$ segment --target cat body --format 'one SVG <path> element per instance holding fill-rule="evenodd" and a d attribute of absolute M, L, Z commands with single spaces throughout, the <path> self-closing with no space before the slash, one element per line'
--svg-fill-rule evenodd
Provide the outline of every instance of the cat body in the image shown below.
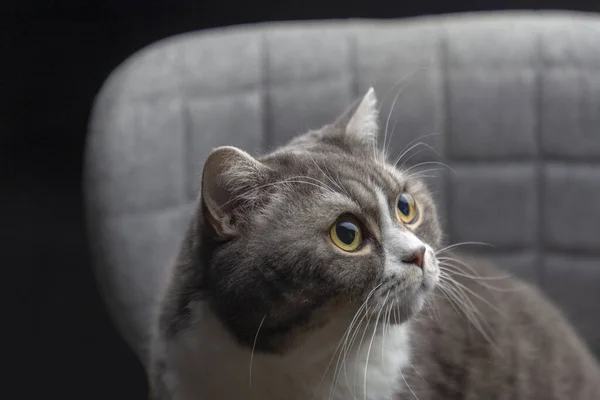
<path fill-rule="evenodd" d="M 361 349 L 350 352 L 345 362 L 346 368 L 335 376 L 336 348 L 347 326 L 347 319 L 334 322 L 310 340 L 284 355 L 257 353 L 239 345 L 207 309 L 203 309 L 198 316 L 198 328 L 183 335 L 170 349 L 172 367 L 179 379 L 173 389 L 173 399 L 288 399 L 292 400 L 313 399 L 331 399 L 336 400 L 356 398 L 363 398 L 365 378 L 369 386 L 366 398 L 370 400 L 391 399 L 397 392 L 400 367 L 408 364 L 407 343 L 408 345 L 407 326 L 393 326 L 385 336 L 376 334 L 372 344 L 363 344 Z M 373 354 L 367 355 L 370 347 Z"/>
<path fill-rule="evenodd" d="M 517 280 L 497 279 L 499 272 L 479 261 L 447 256 L 433 198 L 419 178 L 388 163 L 377 147 L 377 102 L 372 89 L 332 124 L 300 136 L 272 153 L 256 158 L 236 148 L 224 147 L 213 150 L 205 163 L 199 200 L 175 264 L 171 265 L 152 342 L 150 366 L 150 392 L 154 400 L 255 399 L 267 400 L 342 399 L 386 400 L 397 399 L 479 399 L 483 398 L 600 399 L 600 374 L 597 364 L 564 319 L 536 290 Z"/>
<path fill-rule="evenodd" d="M 455 302 L 438 292 L 430 309 L 412 321 L 411 365 L 402 371 L 414 395 L 404 392 L 398 399 L 432 400 L 437 399 L 538 399 L 542 400 L 575 399 L 587 400 L 600 399 L 600 369 L 595 359 L 562 315 L 535 287 L 516 279 L 506 277 L 506 273 L 480 258 L 456 253 L 453 257 L 469 267 L 451 272 L 456 287 L 463 287 L 462 293 L 474 304 L 466 310 L 476 310 L 477 315 L 468 317 Z"/>

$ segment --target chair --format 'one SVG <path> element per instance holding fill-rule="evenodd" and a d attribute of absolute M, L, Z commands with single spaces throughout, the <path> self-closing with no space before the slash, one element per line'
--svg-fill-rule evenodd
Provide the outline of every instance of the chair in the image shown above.
<path fill-rule="evenodd" d="M 454 170 L 435 164 L 426 164 L 430 182 L 439 201 L 449 242 L 477 241 L 491 243 L 494 247 L 471 246 L 517 275 L 535 283 L 560 306 L 592 348 L 600 349 L 600 15 L 564 12 L 505 12 L 470 14 L 383 21 L 363 20 L 266 24 L 225 28 L 176 36 L 149 46 L 128 59 L 112 74 L 100 92 L 92 114 L 87 145 L 85 183 L 87 217 L 98 283 L 114 324 L 146 366 L 149 328 L 156 313 L 158 290 L 164 280 L 164 269 L 176 252 L 199 188 L 203 160 L 216 145 L 233 145 L 255 153 L 274 148 L 295 135 L 329 122 L 372 84 L 382 104 L 382 128 L 387 125 L 390 154 L 398 154 L 409 145 L 422 142 L 435 148 L 441 157 L 422 144 L 410 150 L 403 159 L 407 165 L 441 160 Z M 393 99 L 400 93 L 392 111 Z"/>

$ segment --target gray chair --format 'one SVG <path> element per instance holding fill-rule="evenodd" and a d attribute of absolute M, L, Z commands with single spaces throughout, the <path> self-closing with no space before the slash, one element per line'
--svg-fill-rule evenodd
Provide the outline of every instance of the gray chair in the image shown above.
<path fill-rule="evenodd" d="M 255 153 L 271 149 L 295 135 L 328 122 L 373 84 L 382 103 L 382 126 L 388 125 L 390 154 L 398 154 L 412 141 L 433 145 L 453 170 L 432 163 L 423 166 L 442 169 L 430 180 L 440 204 L 449 242 L 478 241 L 495 245 L 484 252 L 517 275 L 534 282 L 558 304 L 594 348 L 600 347 L 600 16 L 576 13 L 538 12 L 457 15 L 388 21 L 348 21 L 266 24 L 228 28 L 181 35 L 157 43 L 133 55 L 112 74 L 99 94 L 91 119 L 86 158 L 86 206 L 98 283 L 115 325 L 142 361 L 146 364 L 149 326 L 156 311 L 158 289 L 164 281 L 163 271 L 177 249 L 199 187 L 202 163 L 213 147 L 231 144 Z M 411 151 L 407 165 L 441 159 L 422 144 Z M 400 90 L 394 109 L 390 106 Z"/>

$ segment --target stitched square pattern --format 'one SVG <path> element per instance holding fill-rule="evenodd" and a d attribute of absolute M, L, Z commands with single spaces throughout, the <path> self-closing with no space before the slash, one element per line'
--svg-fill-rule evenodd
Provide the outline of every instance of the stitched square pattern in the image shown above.
<path fill-rule="evenodd" d="M 600 253 L 600 219 L 597 214 L 600 206 L 600 175 L 596 166 L 572 166 L 555 164 L 546 166 L 544 173 L 544 187 L 542 200 L 543 206 L 543 234 L 545 247 L 553 251 L 561 249 L 591 251 Z"/>
<path fill-rule="evenodd" d="M 113 108 L 107 114 L 105 120 L 93 125 L 92 129 L 106 133 L 100 141 L 98 136 L 91 136 L 97 149 L 91 156 L 99 158 L 90 161 L 91 172 L 95 182 L 88 182 L 91 191 L 89 193 L 96 207 L 109 215 L 118 214 L 147 209 L 169 207 L 180 203 L 185 197 L 184 178 L 186 174 L 181 158 L 184 147 L 184 134 L 185 130 L 183 104 L 180 99 L 165 98 L 151 101 L 126 103 Z"/>
<path fill-rule="evenodd" d="M 597 70 L 600 66 L 600 53 L 598 50 L 598 38 L 600 38 L 600 27 L 596 14 L 567 14 L 563 15 L 548 16 L 547 21 L 551 23 L 553 29 L 540 29 L 540 39 L 541 56 L 545 65 L 552 66 L 590 68 Z"/>
<path fill-rule="evenodd" d="M 449 18 L 446 27 L 446 34 L 445 46 L 447 66 L 452 69 L 464 69 L 469 70 L 483 67 L 496 70 L 508 67 L 514 68 L 531 67 L 535 64 L 538 53 L 537 48 L 538 44 L 536 36 L 530 33 L 539 28 L 539 22 L 524 14 L 518 15 L 499 15 L 487 16 L 464 23 L 470 18 L 466 16 L 458 16 L 458 18 Z M 484 35 L 480 34 L 485 31 Z"/>
<path fill-rule="evenodd" d="M 132 324 L 137 327 L 133 331 L 137 335 L 135 349 L 139 351 L 148 338 L 153 317 L 165 280 L 166 269 L 172 265 L 189 222 L 194 203 L 157 210 L 150 215 L 143 213 L 122 215 L 104 220 L 101 225 L 103 234 L 99 236 L 94 244 L 95 249 L 106 268 L 98 274 L 101 279 L 101 289 L 109 299 L 109 305 L 118 309 L 136 308 L 142 311 L 133 315 L 118 314 L 116 321 L 118 327 Z M 119 268 L 124 265 L 128 267 Z"/>
<path fill-rule="evenodd" d="M 536 152 L 536 112 L 535 75 L 532 68 L 509 68 L 499 70 L 466 68 L 448 71 L 448 105 L 450 137 L 447 145 L 449 156 L 458 159 L 476 159 L 483 160 L 491 158 L 525 159 L 532 158 Z"/>
<path fill-rule="evenodd" d="M 269 108 L 267 132 L 267 144 L 271 150 L 286 143 L 292 138 L 311 129 L 320 129 L 323 125 L 333 122 L 332 118 L 345 110 L 354 99 L 351 87 L 351 78 L 348 74 L 327 79 L 307 82 L 303 84 L 278 85 L 268 90 L 267 101 Z"/>
<path fill-rule="evenodd" d="M 570 66 L 550 69 L 545 72 L 542 81 L 542 149 L 546 155 L 555 159 L 570 158 L 593 158 L 600 161 L 600 74 L 596 71 L 574 68 Z"/>
<path fill-rule="evenodd" d="M 395 81 L 392 75 L 375 86 L 376 93 L 380 93 L 380 126 L 379 139 L 381 147 L 385 146 L 390 162 L 397 162 L 397 165 L 405 167 L 432 160 L 439 160 L 444 151 L 443 112 L 442 96 L 439 95 L 442 85 L 439 70 L 435 68 L 418 72 L 414 70 L 405 73 L 401 79 Z M 415 108 L 421 111 L 417 113 L 413 112 Z"/>
<path fill-rule="evenodd" d="M 260 38 L 259 32 L 251 30 L 244 32 L 224 29 L 220 37 L 220 46 L 215 46 L 209 41 L 199 41 L 195 35 L 186 34 L 173 37 L 152 45 L 136 54 L 119 68 L 120 74 L 116 80 L 114 75 L 110 82 L 113 90 L 118 90 L 123 97 L 134 99 L 181 95 L 204 97 L 226 91 L 240 90 L 254 86 L 260 81 L 262 72 L 262 60 L 261 56 L 263 48 Z M 230 77 L 226 80 L 220 79 L 225 73 Z M 236 63 L 230 62 L 235 58 Z"/>
<path fill-rule="evenodd" d="M 448 203 L 447 200 L 448 189 L 450 184 L 449 181 L 449 176 L 453 173 L 449 169 L 439 166 L 440 167 L 426 165 L 416 170 L 407 171 L 408 173 L 413 174 L 424 181 L 434 199 L 437 209 L 439 219 L 444 233 L 449 232 L 449 211 L 447 208 Z"/>
<path fill-rule="evenodd" d="M 419 69 L 429 69 L 439 63 L 440 31 L 438 26 L 431 24 L 409 24 L 398 24 L 392 21 L 382 21 L 376 25 L 357 25 L 352 35 L 356 46 L 356 68 L 359 73 L 357 78 L 363 81 L 371 77 L 368 81 L 367 85 L 377 85 L 381 83 L 378 79 L 384 78 L 396 81 L 402 78 L 405 74 L 398 70 L 404 68 L 408 71 L 415 71 Z"/>
<path fill-rule="evenodd" d="M 436 158 L 435 152 L 423 145 L 419 145 L 406 153 L 410 146 L 422 142 L 431 146 L 437 151 L 443 152 L 443 114 L 442 78 L 439 66 L 440 31 L 434 26 L 427 24 L 407 24 L 402 26 L 392 23 L 384 23 L 376 26 L 359 26 L 354 37 L 356 41 L 356 76 L 359 95 L 365 92 L 368 87 L 373 86 L 378 96 L 380 115 L 380 144 L 385 142 L 391 162 L 404 153 L 400 164 L 411 165 Z"/>
<path fill-rule="evenodd" d="M 214 147 L 231 144 L 252 153 L 277 147 L 296 135 L 329 124 L 370 86 L 374 86 L 380 101 L 381 143 L 389 116 L 387 142 L 392 162 L 413 140 L 415 145 L 400 161 L 406 167 L 426 161 L 444 161 L 456 170 L 456 174 L 438 164 L 423 164 L 419 170 L 433 189 L 449 243 L 476 241 L 495 245 L 490 249 L 472 246 L 515 275 L 546 286 L 547 293 L 564 309 L 594 347 L 600 348 L 600 323 L 598 319 L 600 259 L 600 87 L 600 18 L 579 13 L 502 12 L 388 21 L 350 21 L 270 24 L 227 28 L 182 35 L 159 42 L 133 56 L 114 72 L 99 96 L 93 112 L 86 159 L 86 190 L 88 218 L 96 270 L 112 315 L 142 360 L 146 360 L 147 317 L 155 311 L 151 298 L 158 290 L 187 218 L 181 213 L 197 195 L 203 162 Z M 401 92 L 391 114 L 391 103 L 402 86 Z M 419 142 L 435 147 L 437 154 Z"/>
<path fill-rule="evenodd" d="M 269 84 L 277 84 L 304 83 L 316 80 L 323 81 L 327 79 L 334 79 L 342 74 L 350 72 L 349 64 L 350 60 L 350 42 L 348 32 L 341 27 L 331 26 L 325 29 L 314 27 L 290 27 L 280 30 L 272 30 L 265 37 L 266 50 L 265 59 Z M 305 46 L 310 50 L 310 55 L 297 49 Z M 316 58 L 320 62 L 313 62 Z"/>
<path fill-rule="evenodd" d="M 574 255 L 550 255 L 545 258 L 544 263 L 545 276 L 543 281 L 545 290 L 561 309 L 565 311 L 570 320 L 576 322 L 579 332 L 591 343 L 600 344 L 600 331 L 598 327 L 598 303 L 592 294 L 597 293 L 600 286 L 600 257 L 585 257 Z"/>
<path fill-rule="evenodd" d="M 189 144 L 185 149 L 186 158 L 182 162 L 187 161 L 186 169 L 188 173 L 186 185 L 188 189 L 187 195 L 189 199 L 195 198 L 200 187 L 203 164 L 207 157 L 214 148 L 225 145 L 238 147 L 255 155 L 262 149 L 263 141 L 264 122 L 262 105 L 263 97 L 261 92 L 257 90 L 247 91 L 209 99 L 200 98 L 196 100 L 190 100 L 188 105 L 189 131 Z"/>
<path fill-rule="evenodd" d="M 494 249 L 488 250 L 484 247 L 475 245 L 473 246 L 468 246 L 469 250 L 475 250 L 488 260 L 492 261 L 495 265 L 503 271 L 496 275 L 502 277 L 509 275 L 518 277 L 531 283 L 538 284 L 539 271 L 536 264 L 537 257 L 534 251 L 525 251 L 498 253 Z M 487 282 L 493 287 L 495 282 L 491 280 Z M 506 274 L 501 273 L 506 270 Z M 467 249 L 466 245 L 463 249 Z"/>
<path fill-rule="evenodd" d="M 535 241 L 536 233 L 536 180 L 534 166 L 524 164 L 495 166 L 483 165 L 475 167 L 462 165 L 455 168 L 457 174 L 451 175 L 452 185 L 450 190 L 449 209 L 451 223 L 450 228 L 451 235 L 455 241 L 483 241 L 495 246 L 500 246 L 506 248 L 521 248 L 532 245 Z"/>

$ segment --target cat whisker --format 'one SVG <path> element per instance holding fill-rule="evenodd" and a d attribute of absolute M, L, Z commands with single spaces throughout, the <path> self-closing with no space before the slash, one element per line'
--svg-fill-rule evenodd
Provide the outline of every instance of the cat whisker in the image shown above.
<path fill-rule="evenodd" d="M 453 301 L 453 305 L 457 306 L 464 315 L 474 324 L 478 325 L 479 324 L 475 317 L 476 316 L 480 316 L 479 310 L 470 302 L 464 297 L 464 293 L 459 291 L 458 289 L 453 286 L 453 281 L 448 280 L 444 278 L 440 280 L 439 287 L 441 292 L 445 295 L 447 299 Z M 458 313 L 459 310 L 455 309 Z"/>
<path fill-rule="evenodd" d="M 380 319 L 381 314 L 384 308 L 389 297 L 390 292 L 389 289 L 381 306 L 376 318 L 375 324 L 372 335 L 367 352 L 365 363 L 365 368 L 363 382 L 363 388 L 364 400 L 367 400 L 367 380 L 369 361 L 372 348 L 375 337 L 377 334 L 377 329 Z"/>
<path fill-rule="evenodd" d="M 461 292 L 450 286 L 441 285 L 440 288 L 442 293 L 444 293 L 457 313 L 464 315 L 471 324 L 489 343 L 493 343 L 489 335 L 483 327 L 483 318 L 479 311 L 469 299 Z"/>
<path fill-rule="evenodd" d="M 425 134 L 418 137 L 414 139 L 407 143 L 400 153 L 400 155 L 396 158 L 396 162 L 392 165 L 396 166 L 397 163 L 411 150 L 412 150 L 412 147 L 416 142 L 421 141 L 426 138 L 429 137 L 444 134 L 441 132 L 435 132 L 433 133 Z M 437 153 L 441 157 L 440 153 L 435 150 L 435 148 L 431 147 L 432 150 Z M 426 142 L 422 142 L 420 143 L 424 143 Z"/>
<path fill-rule="evenodd" d="M 364 316 L 360 323 L 361 325 L 364 318 L 368 316 L 356 351 L 355 354 L 360 354 L 363 342 L 367 331 L 371 325 L 370 324 L 371 320 L 373 316 L 373 312 L 369 312 L 368 314 Z M 346 350 L 346 354 L 343 363 L 345 368 L 347 356 L 349 351 L 353 348 L 355 341 L 358 336 L 357 334 L 356 337 L 353 337 L 350 343 L 348 348 Z M 355 361 L 355 375 L 353 379 L 353 385 L 350 387 L 355 387 L 357 377 L 356 374 L 358 370 L 359 357 L 357 357 Z M 345 369 L 345 375 L 347 380 L 347 372 Z M 355 332 L 358 333 L 358 328 Z"/>
<path fill-rule="evenodd" d="M 241 194 L 236 199 L 242 198 L 246 195 L 251 192 L 257 191 L 264 188 L 272 186 L 282 185 L 286 185 L 292 183 L 306 184 L 320 188 L 331 193 L 335 193 L 335 191 L 328 186 L 323 184 L 322 182 L 314 178 L 305 176 L 299 176 L 295 177 L 292 177 L 284 180 L 263 185 L 259 186 Z"/>
<path fill-rule="evenodd" d="M 352 347 L 354 342 L 355 336 L 358 332 L 368 314 L 367 306 L 365 303 L 364 314 L 353 328 L 354 331 L 350 340 L 346 339 L 345 345 L 340 354 L 338 358 L 339 366 L 339 370 L 336 369 L 338 372 L 337 378 L 334 374 L 334 387 L 339 380 L 341 376 L 342 370 L 344 373 L 344 378 L 346 383 L 350 389 L 353 398 L 356 399 L 356 396 L 353 389 L 353 386 L 351 386 L 348 379 L 346 366 L 347 362 L 347 358 L 348 354 Z M 367 321 L 367 324 L 370 319 L 370 317 Z"/>
<path fill-rule="evenodd" d="M 249 387 L 251 387 L 252 383 L 252 368 L 255 349 L 258 337 L 260 330 L 266 318 L 267 314 L 265 314 L 260 323 L 257 329 L 252 348 L 251 353 L 249 367 Z"/>
<path fill-rule="evenodd" d="M 397 87 L 403 83 L 404 81 L 411 73 L 414 74 L 420 70 L 425 71 L 430 69 L 431 68 L 425 66 L 419 68 L 414 71 L 410 72 L 396 80 L 396 82 L 387 90 L 385 95 L 383 97 L 378 103 L 379 103 L 377 109 L 379 114 L 380 113 L 381 113 L 382 106 L 386 103 L 385 102 L 389 96 L 393 91 L 397 89 Z"/>
<path fill-rule="evenodd" d="M 406 178 L 408 180 L 418 179 L 426 177 L 435 178 L 439 176 L 437 175 L 425 175 L 429 172 L 441 171 L 444 169 L 440 168 L 429 168 L 431 169 L 426 169 L 421 171 L 417 171 L 413 173 L 407 175 Z"/>
<path fill-rule="evenodd" d="M 318 187 L 329 192 L 334 193 L 336 192 L 333 189 L 317 179 L 311 177 L 305 176 L 293 176 L 288 178 L 287 178 L 280 181 L 268 183 L 263 185 L 256 186 L 249 190 L 247 190 L 235 196 L 230 199 L 219 206 L 219 210 L 233 202 L 234 202 L 249 196 L 254 193 L 262 189 L 269 187 L 280 185 L 285 185 L 291 183 L 302 183 L 307 184 Z M 315 181 L 319 184 L 313 182 Z M 304 179 L 306 180 L 299 180 Z"/>
<path fill-rule="evenodd" d="M 456 299 L 461 301 L 456 305 L 467 307 L 462 310 L 471 314 L 480 316 L 481 314 L 478 308 L 474 304 L 470 298 L 466 295 L 462 288 L 458 286 L 456 281 L 454 280 L 445 273 L 440 274 L 440 287 L 450 293 L 456 295 Z"/>
<path fill-rule="evenodd" d="M 461 271 L 462 275 L 457 273 L 457 274 L 468 278 L 480 280 L 501 280 L 508 279 L 512 278 L 512 275 L 507 273 L 506 275 L 483 277 L 476 272 L 476 270 L 464 262 L 458 259 L 449 257 L 437 257 L 438 261 L 440 261 L 442 265 L 450 267 L 456 268 L 457 271 Z M 464 274 L 461 267 L 466 268 L 475 275 Z M 454 262 L 458 263 L 462 267 L 449 263 Z"/>
<path fill-rule="evenodd" d="M 356 354 L 360 354 L 360 350 L 365 339 L 365 335 L 366 335 L 369 328 L 370 323 L 373 316 L 373 314 L 369 312 L 369 318 L 368 316 L 367 321 L 363 330 L 362 336 L 360 337 L 360 341 L 358 344 L 358 348 L 356 352 Z M 359 359 L 357 356 L 355 367 L 355 371 L 358 371 L 358 365 Z M 354 378 L 354 383 L 356 383 L 356 375 Z M 352 347 L 352 342 L 351 345 Z"/>
<path fill-rule="evenodd" d="M 356 355 L 360 354 L 360 350 L 364 341 L 365 336 L 368 329 L 371 325 L 371 320 L 373 315 L 370 311 L 367 318 L 367 315 L 363 316 L 355 330 L 355 334 L 352 338 L 347 348 L 346 348 L 344 356 L 342 360 L 344 372 L 345 381 L 351 389 L 351 392 L 354 399 L 356 399 L 356 394 L 354 393 L 354 389 L 356 385 L 356 381 L 358 372 L 358 365 L 359 359 L 357 356 L 356 360 L 354 373 L 353 380 L 353 385 L 348 381 L 347 368 L 347 358 L 350 351 L 354 348 L 356 340 L 357 339 L 359 330 L 363 322 L 365 322 L 365 327 L 364 327 L 358 347 L 355 353 Z"/>
<path fill-rule="evenodd" d="M 333 354 L 329 363 L 324 373 L 319 385 L 319 387 L 326 375 L 337 353 L 337 359 L 336 366 L 333 377 L 333 381 L 336 382 L 336 377 L 338 373 L 338 369 L 340 364 L 340 358 L 343 353 L 345 347 L 349 337 L 352 332 L 354 326 L 361 313 L 366 310 L 367 300 L 365 300 L 361 305 L 354 315 L 348 327 L 345 331 Z M 330 399 L 334 393 L 330 392 Z M 330 389 L 333 391 L 335 386 L 335 385 Z M 318 391 L 318 387 L 315 394 L 315 396 Z"/>
<path fill-rule="evenodd" d="M 447 168 L 451 171 L 456 174 L 456 172 L 452 167 L 445 163 L 438 161 L 425 161 L 427 162 L 422 162 L 414 165 L 405 170 L 404 172 L 407 173 L 412 170 L 420 167 L 426 165 L 439 165 L 443 166 Z"/>
<path fill-rule="evenodd" d="M 436 319 L 438 323 L 440 322 L 440 318 L 439 313 L 434 300 L 434 296 L 432 296 L 426 298 L 426 303 L 431 311 L 432 316 Z"/>
<path fill-rule="evenodd" d="M 427 380 L 423 377 L 412 363 L 412 362 L 409 361 L 409 363 L 411 367 L 417 375 L 418 376 L 420 377 L 423 382 L 427 383 Z M 412 389 L 405 380 L 405 382 L 407 385 L 407 386 L 415 398 L 418 399 L 418 398 Z M 404 376 L 403 377 L 404 379 Z"/>
<path fill-rule="evenodd" d="M 484 325 L 491 331 L 493 330 L 469 296 L 469 294 L 473 296 L 485 303 L 501 315 L 503 314 L 495 307 L 485 299 L 479 295 L 450 277 L 446 273 L 442 273 L 440 276 L 441 281 L 439 286 L 442 292 L 448 295 L 447 299 L 454 297 L 457 306 L 462 309 L 463 313 L 471 323 L 480 333 L 495 349 L 499 351 L 499 349 L 488 333 L 486 331 Z"/>
<path fill-rule="evenodd" d="M 333 375 L 333 383 L 337 382 L 336 376 L 339 374 L 340 362 L 342 355 L 350 334 L 351 334 L 354 326 L 361 312 L 366 309 L 366 302 L 364 302 L 359 308 L 356 312 L 348 327 L 344 333 L 342 337 L 331 358 L 331 359 L 315 392 L 315 397 L 318 392 L 318 389 L 322 383 L 337 353 L 336 367 Z M 330 400 L 333 396 L 333 392 L 335 389 L 335 384 L 331 387 L 330 394 Z"/>
<path fill-rule="evenodd" d="M 419 72 L 427 69 L 423 68 L 419 68 L 409 73 L 402 78 L 395 86 L 399 86 L 398 91 L 393 101 L 389 112 L 386 121 L 384 133 L 384 138 L 383 149 L 384 159 L 386 159 L 389 146 L 391 143 L 392 136 L 390 136 L 390 141 L 386 146 L 386 143 L 390 118 L 395 108 L 396 103 L 405 86 L 404 84 L 407 80 L 415 75 Z"/>
<path fill-rule="evenodd" d="M 437 258 L 441 265 L 452 268 L 454 268 L 458 271 L 464 273 L 463 269 L 456 265 L 450 263 L 455 262 L 459 264 L 477 277 L 479 280 L 481 277 L 473 267 L 462 261 L 458 259 L 450 257 L 446 257 L 442 256 Z M 497 277 L 485 277 L 490 280 L 497 279 L 503 279 L 506 277 L 502 276 Z M 507 275 L 506 278 L 510 278 L 510 275 Z"/>
<path fill-rule="evenodd" d="M 400 368 L 399 372 L 406 386 L 409 390 L 415 399 L 419 400 L 418 396 L 415 393 L 408 383 L 403 373 Z"/>
<path fill-rule="evenodd" d="M 374 287 L 367 295 L 365 299 L 355 314 L 344 334 L 341 340 L 340 339 L 341 349 L 339 343 L 331 359 L 329 365 L 328 365 L 321 381 L 323 380 L 339 348 L 340 350 L 337 359 L 336 366 L 333 377 L 333 383 L 330 394 L 330 399 L 333 395 L 333 391 L 334 391 L 341 372 L 341 367 L 343 366 L 345 372 L 345 359 L 350 348 L 348 344 L 348 340 L 351 334 L 354 337 L 367 314 L 368 302 L 377 289 L 383 285 L 383 283 L 381 283 Z M 365 312 L 358 322 L 358 326 L 356 326 L 356 322 L 361 312 Z M 351 333 L 354 329 L 355 333 Z M 347 375 L 346 380 L 347 382 Z"/>
<path fill-rule="evenodd" d="M 425 382 L 427 382 L 425 378 L 423 377 L 412 363 L 412 362 L 409 361 L 409 363 L 411 367 L 415 372 L 417 375 L 418 376 Z"/>
<path fill-rule="evenodd" d="M 480 245 L 485 246 L 494 247 L 493 245 L 488 243 L 482 242 L 468 241 L 470 242 L 462 242 L 453 244 L 436 251 L 435 254 L 436 256 L 443 253 L 444 252 L 448 251 L 457 247 L 469 245 Z"/>
<path fill-rule="evenodd" d="M 316 162 L 313 156 L 309 153 L 308 154 L 311 159 L 313 163 L 326 178 L 335 186 L 342 191 L 349 197 L 351 197 L 349 193 L 337 182 L 331 177 L 331 175 L 326 173 Z"/>
<path fill-rule="evenodd" d="M 514 291 L 515 293 L 516 289 L 506 289 L 494 286 L 481 281 L 481 279 L 479 279 L 470 275 L 464 275 L 457 272 L 451 269 L 445 269 L 445 272 L 449 274 L 450 275 L 454 275 L 464 277 L 473 281 L 484 288 L 492 291 L 509 293 Z M 493 279 L 495 278 L 491 278 L 489 279 Z"/>
<path fill-rule="evenodd" d="M 456 300 L 454 297 L 453 293 L 449 293 L 447 288 L 442 282 L 438 282 L 438 287 L 444 298 L 446 298 L 451 306 L 457 313 L 457 314 L 461 314 L 461 310 L 460 312 L 458 308 L 457 310 Z M 463 310 L 463 312 L 462 313 L 466 315 Z"/>
<path fill-rule="evenodd" d="M 318 179 L 312 177 L 306 176 L 294 176 L 279 182 L 282 183 L 311 183 L 316 186 L 320 186 L 323 189 L 335 194 L 335 190 L 323 182 Z"/>
<path fill-rule="evenodd" d="M 411 179 L 420 179 L 431 178 L 431 179 L 439 177 L 436 175 L 418 175 L 414 177 L 411 177 Z"/>
<path fill-rule="evenodd" d="M 385 314 L 384 315 L 384 327 L 382 335 L 381 346 L 382 359 L 384 359 L 385 351 L 384 352 L 385 346 L 385 338 L 391 328 L 391 313 L 395 303 L 393 299 L 388 306 L 388 307 Z"/>
<path fill-rule="evenodd" d="M 408 175 L 408 177 L 418 176 L 421 174 L 429 172 L 441 171 L 446 170 L 443 168 L 428 168 L 430 169 L 421 170 Z"/>
<path fill-rule="evenodd" d="M 401 369 L 398 370 L 398 371 L 406 386 L 412 395 L 415 399 L 419 400 L 419 398 L 409 384 L 404 375 Z M 400 316 L 401 318 L 400 312 L 397 308 L 395 311 L 395 315 L 397 319 L 397 321 L 401 321 Z M 414 367 L 411 362 L 412 369 L 413 368 L 418 373 Z M 421 376 L 420 373 L 419 376 Z"/>
<path fill-rule="evenodd" d="M 494 286 L 484 281 L 505 281 L 512 277 L 509 275 L 502 276 L 484 277 L 473 275 L 463 273 L 461 268 L 455 265 L 449 263 L 448 261 L 440 260 L 439 269 L 443 269 L 449 274 L 463 277 L 471 280 L 483 287 L 487 289 L 499 292 L 514 292 L 519 289 L 513 288 L 503 288 Z"/>
<path fill-rule="evenodd" d="M 428 148 L 421 149 L 415 152 L 405 159 L 399 167 L 398 166 L 396 167 L 400 170 L 404 170 L 404 166 L 412 159 L 418 155 L 430 149 L 434 149 L 432 147 L 424 143 L 422 144 Z"/>
<path fill-rule="evenodd" d="M 340 374 L 335 382 L 339 381 L 343 370 L 344 378 L 346 384 L 350 389 L 351 394 L 353 399 L 356 399 L 356 395 L 354 392 L 354 385 L 351 385 L 348 377 L 347 364 L 347 358 L 349 353 L 354 345 L 357 336 L 355 335 L 358 333 L 363 322 L 366 322 L 367 326 L 370 321 L 370 317 L 365 320 L 367 316 L 366 313 L 361 319 L 354 329 L 354 333 L 349 343 L 344 350 L 344 354 L 342 355 L 340 368 Z M 356 370 L 353 378 L 353 382 L 356 382 Z"/>
<path fill-rule="evenodd" d="M 444 278 L 450 281 L 455 285 L 466 291 L 476 298 L 478 299 L 500 314 L 500 315 L 504 314 L 499 309 L 486 299 L 468 287 L 459 282 L 454 279 L 449 275 L 447 273 L 445 274 L 441 274 L 445 277 Z"/>
<path fill-rule="evenodd" d="M 399 85 L 403 85 L 402 84 L 407 77 L 407 75 L 404 75 L 395 82 L 386 92 L 386 93 L 382 99 L 378 102 L 377 113 L 380 114 L 383 106 L 388 97 L 392 92 L 393 91 L 397 89 Z M 385 143 L 385 135 L 384 137 L 384 145 Z M 393 108 L 391 108 L 390 111 L 391 113 Z M 382 148 L 382 153 L 383 151 L 383 146 Z"/>
<path fill-rule="evenodd" d="M 273 183 L 274 185 L 278 184 L 295 183 L 299 183 L 306 182 L 304 180 L 322 185 L 322 188 L 327 190 L 334 191 L 333 189 L 321 181 L 315 178 L 309 176 L 303 175 L 295 175 Z M 270 184 L 266 184 L 255 189 L 259 189 L 263 187 L 270 186 Z"/>
<path fill-rule="evenodd" d="M 356 354 L 360 354 L 360 350 L 364 341 L 365 336 L 370 324 L 373 314 L 369 312 L 369 313 L 364 316 L 359 323 L 359 325 L 355 331 L 355 336 L 354 334 L 347 348 L 346 349 L 345 354 L 343 360 L 344 372 L 347 383 L 347 375 L 346 364 L 347 358 L 349 351 L 353 348 L 355 341 L 358 336 L 358 331 L 366 317 L 366 322 L 362 334 L 356 353 Z M 358 365 L 359 359 L 357 356 L 355 366 L 355 371 L 358 372 Z M 356 383 L 356 373 L 353 379 L 354 384 Z M 354 387 L 356 385 L 351 385 L 350 387 Z"/>
<path fill-rule="evenodd" d="M 420 146 L 426 147 L 425 149 L 421 149 L 413 154 L 405 160 L 403 162 L 399 169 L 402 169 L 404 165 L 414 157 L 424 151 L 430 150 L 432 151 L 441 158 L 441 154 L 432 146 L 422 141 L 412 145 L 407 149 L 405 150 L 397 157 L 392 165 L 396 167 L 398 163 L 402 160 L 402 158 L 406 155 L 411 151 Z"/>

